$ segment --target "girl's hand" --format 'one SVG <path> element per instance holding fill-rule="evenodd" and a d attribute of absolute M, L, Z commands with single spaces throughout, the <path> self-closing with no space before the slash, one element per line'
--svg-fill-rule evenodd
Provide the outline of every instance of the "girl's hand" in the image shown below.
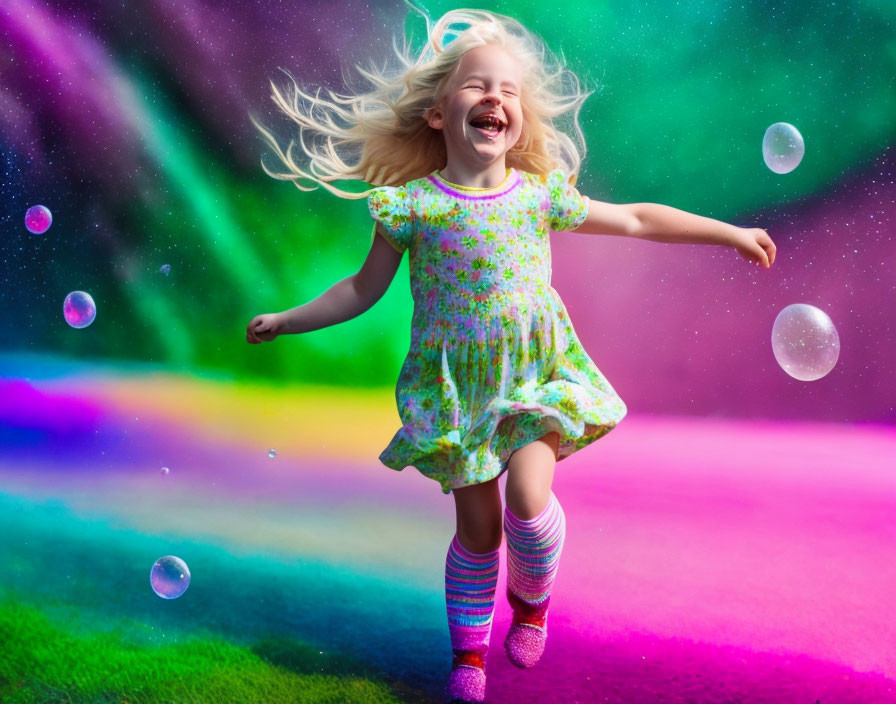
<path fill-rule="evenodd" d="M 279 314 L 263 314 L 257 316 L 251 320 L 247 327 L 246 338 L 247 342 L 251 344 L 259 344 L 264 341 L 271 341 L 279 335 L 281 330 L 281 323 Z"/>
<path fill-rule="evenodd" d="M 765 230 L 757 228 L 738 228 L 734 236 L 733 245 L 741 256 L 747 260 L 769 268 L 775 259 L 776 248 L 773 242 Z"/>

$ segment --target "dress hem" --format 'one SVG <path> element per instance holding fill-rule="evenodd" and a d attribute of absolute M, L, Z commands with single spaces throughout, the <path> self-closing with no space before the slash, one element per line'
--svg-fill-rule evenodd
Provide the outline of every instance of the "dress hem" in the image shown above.
<path fill-rule="evenodd" d="M 498 477 L 506 471 L 510 456 L 517 450 L 551 432 L 558 432 L 560 439 L 557 462 L 561 461 L 606 435 L 616 427 L 626 414 L 624 409 L 615 419 L 596 423 L 581 422 L 579 427 L 571 428 L 555 417 L 545 416 L 534 411 L 518 413 L 507 418 L 540 416 L 538 424 L 525 424 L 521 429 L 518 423 L 512 423 L 507 432 L 499 432 L 497 427 L 489 434 L 489 441 L 480 446 L 479 457 L 475 458 L 476 476 L 444 469 L 458 462 L 451 459 L 460 456 L 471 457 L 474 453 L 465 452 L 459 437 L 449 440 L 442 438 L 442 442 L 429 442 L 432 448 L 422 449 L 412 443 L 399 431 L 390 444 L 379 456 L 380 461 L 389 468 L 399 472 L 410 466 L 426 477 L 439 483 L 443 493 L 448 494 L 454 489 L 484 483 Z M 438 473 L 452 476 L 443 480 L 433 475 L 436 471 L 428 471 L 430 467 L 439 467 Z M 509 447 L 494 447 L 502 441 L 511 443 Z M 496 426 L 503 427 L 499 421 Z"/>

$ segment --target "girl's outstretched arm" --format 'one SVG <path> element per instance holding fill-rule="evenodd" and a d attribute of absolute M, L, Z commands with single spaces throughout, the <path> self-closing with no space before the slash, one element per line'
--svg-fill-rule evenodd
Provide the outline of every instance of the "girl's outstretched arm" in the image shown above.
<path fill-rule="evenodd" d="M 584 222 L 573 232 L 585 234 L 601 234 L 627 236 L 659 242 L 699 244 L 715 244 L 732 246 L 746 259 L 769 268 L 775 259 L 776 247 L 766 231 L 758 228 L 742 228 L 663 205 L 651 203 L 612 204 L 589 199 L 589 212 Z"/>
<path fill-rule="evenodd" d="M 282 334 L 311 332 L 349 320 L 368 310 L 385 292 L 393 279 L 401 260 L 402 254 L 396 251 L 379 233 L 375 238 L 364 264 L 358 272 L 336 283 L 317 298 L 305 304 L 280 313 L 263 314 L 254 317 L 247 326 L 246 339 L 252 345 L 271 340 Z"/>

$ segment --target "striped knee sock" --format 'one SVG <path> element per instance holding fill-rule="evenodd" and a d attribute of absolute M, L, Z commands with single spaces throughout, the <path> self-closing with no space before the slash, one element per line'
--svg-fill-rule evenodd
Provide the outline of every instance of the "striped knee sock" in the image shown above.
<path fill-rule="evenodd" d="M 498 551 L 482 554 L 471 553 L 462 546 L 455 535 L 447 554 L 445 581 L 447 612 L 452 649 L 456 652 L 461 651 L 475 653 L 482 656 L 487 652 L 493 617 L 498 570 Z"/>
<path fill-rule="evenodd" d="M 549 503 L 541 514 L 530 520 L 519 519 L 506 507 L 504 527 L 508 548 L 508 597 L 515 609 L 529 605 L 537 607 L 536 611 L 545 612 L 548 604 L 551 587 L 554 581 L 565 536 L 565 516 L 555 496 L 552 492 Z M 514 596 L 525 604 L 514 603 Z"/>

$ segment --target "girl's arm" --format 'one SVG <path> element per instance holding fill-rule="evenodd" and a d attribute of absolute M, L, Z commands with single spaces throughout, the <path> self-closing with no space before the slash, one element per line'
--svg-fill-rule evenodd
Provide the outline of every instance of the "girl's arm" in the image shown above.
<path fill-rule="evenodd" d="M 774 261 L 776 252 L 775 244 L 764 230 L 757 228 L 742 228 L 663 205 L 651 203 L 612 204 L 589 199 L 589 212 L 584 222 L 573 232 L 585 234 L 601 234 L 625 236 L 659 242 L 699 244 L 715 244 L 732 246 L 746 259 L 769 268 Z"/>
<path fill-rule="evenodd" d="M 369 309 L 387 290 L 401 261 L 402 253 L 397 252 L 381 235 L 377 233 L 365 262 L 358 272 L 338 282 L 318 297 L 308 303 L 283 312 L 256 316 L 247 327 L 246 339 L 251 345 L 272 340 L 280 334 L 303 333 L 325 328 L 352 319 Z"/>

